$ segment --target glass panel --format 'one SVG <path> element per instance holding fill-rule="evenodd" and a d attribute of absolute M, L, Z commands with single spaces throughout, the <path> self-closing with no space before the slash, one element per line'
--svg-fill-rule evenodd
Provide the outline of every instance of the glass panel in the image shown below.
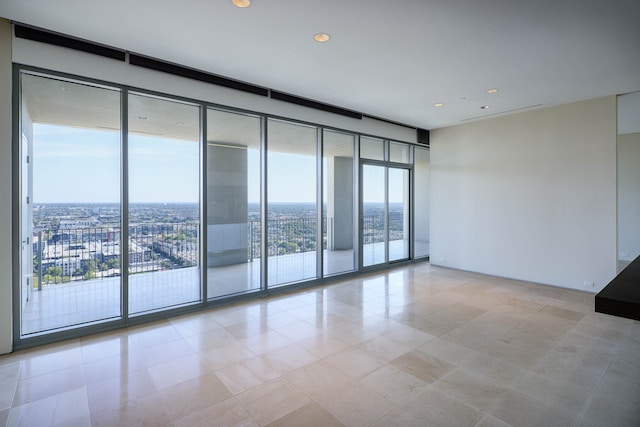
<path fill-rule="evenodd" d="M 426 148 L 414 147 L 414 179 L 415 183 L 414 198 L 414 210 L 415 214 L 414 225 L 414 253 L 416 258 L 429 256 L 429 204 L 430 172 L 430 151 Z"/>
<path fill-rule="evenodd" d="M 409 163 L 410 159 L 409 150 L 409 145 L 407 144 L 394 142 L 390 142 L 390 161 L 400 163 Z"/>
<path fill-rule="evenodd" d="M 355 239 L 354 220 L 354 182 L 353 178 L 354 158 L 354 136 L 346 134 L 325 130 L 323 140 L 323 241 L 324 260 L 323 275 L 329 275 L 354 270 L 354 243 Z"/>
<path fill-rule="evenodd" d="M 312 127 L 274 120 L 268 120 L 268 190 L 268 286 L 274 286 L 309 279 L 316 278 L 316 249 L 317 215 L 316 206 L 317 184 L 317 129 Z"/>
<path fill-rule="evenodd" d="M 21 80 L 21 205 L 21 336 L 108 319 L 121 317 L 120 278 L 120 104 L 121 94 L 119 90 L 22 73 Z"/>
<path fill-rule="evenodd" d="M 409 169 L 388 168 L 388 177 L 389 183 L 388 187 L 389 197 L 388 209 L 389 227 L 389 261 L 405 259 L 409 258 L 409 186 Z"/>
<path fill-rule="evenodd" d="M 129 97 L 129 245 L 129 313 L 136 314 L 201 300 L 199 261 L 199 181 L 199 107 L 165 99 L 131 93 Z"/>
<path fill-rule="evenodd" d="M 375 160 L 384 160 L 384 142 L 383 140 L 366 137 L 360 137 L 360 157 L 363 158 Z"/>
<path fill-rule="evenodd" d="M 617 161 L 617 208 L 618 230 L 617 239 L 618 247 L 617 268 L 619 273 L 640 255 L 640 201 L 640 92 L 626 94 L 618 97 Z"/>
<path fill-rule="evenodd" d="M 261 256 L 260 219 L 260 151 L 261 139 L 260 118 L 251 116 L 209 109 L 207 115 L 207 244 L 208 290 L 208 298 L 260 289 Z"/>
<path fill-rule="evenodd" d="M 369 266 L 386 262 L 386 224 L 385 217 L 386 213 L 385 194 L 385 167 L 369 165 L 362 165 L 362 212 L 363 218 L 362 222 L 363 262 L 363 266 Z"/>

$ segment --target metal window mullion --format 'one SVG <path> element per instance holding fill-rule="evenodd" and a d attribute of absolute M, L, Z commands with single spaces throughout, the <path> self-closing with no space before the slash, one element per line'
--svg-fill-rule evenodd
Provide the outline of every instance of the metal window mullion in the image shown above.
<path fill-rule="evenodd" d="M 120 243 L 121 261 L 120 259 L 121 271 L 121 313 L 123 321 L 126 323 L 129 317 L 129 261 L 128 257 L 129 249 L 129 179 L 128 169 L 129 165 L 128 146 L 128 99 L 129 93 L 127 88 L 123 88 L 121 94 L 121 222 Z"/>
<path fill-rule="evenodd" d="M 363 232 L 364 228 L 363 189 L 364 182 L 363 177 L 363 170 L 364 166 L 358 153 L 357 169 L 358 183 L 357 205 L 358 209 L 357 215 L 358 249 L 359 255 L 358 266 L 358 270 L 362 270 L 364 267 L 364 241 Z M 361 136 L 358 136 L 357 148 L 359 154 Z"/>
<path fill-rule="evenodd" d="M 12 191 L 11 200 L 12 230 L 11 234 L 12 242 L 12 269 L 11 273 L 13 296 L 12 306 L 13 334 L 13 344 L 14 350 L 22 337 L 22 299 L 23 293 L 21 268 L 23 263 L 31 260 L 22 260 L 22 212 L 23 206 L 21 186 L 26 184 L 22 181 L 22 154 L 22 117 L 22 88 L 21 75 L 18 65 L 13 65 L 11 125 L 12 129 L 12 162 L 11 181 Z M 40 276 L 42 269 L 42 263 L 40 262 L 38 267 Z M 29 286 L 33 287 L 33 283 L 29 282 Z M 41 286 L 41 278 L 38 285 Z"/>
<path fill-rule="evenodd" d="M 359 154 L 360 150 L 360 135 L 355 135 L 353 143 L 353 182 L 353 195 L 352 200 L 354 212 L 353 219 L 354 232 L 352 237 L 353 241 L 352 245 L 354 249 L 353 254 L 353 262 L 352 266 L 359 272 L 362 268 L 362 233 L 360 225 L 360 216 L 362 215 L 360 183 L 360 158 Z"/>
<path fill-rule="evenodd" d="M 323 278 L 323 262 L 324 242 L 323 238 L 325 230 L 324 231 L 323 214 L 323 180 L 324 176 L 323 163 L 323 134 L 324 132 L 322 128 L 317 128 L 316 132 L 317 136 L 317 163 L 316 161 L 317 168 L 316 172 L 317 186 L 317 194 L 316 201 L 317 205 L 316 214 L 316 220 L 317 224 L 316 231 L 316 278 Z"/>
<path fill-rule="evenodd" d="M 201 289 L 201 301 L 203 305 L 207 303 L 208 297 L 208 270 L 207 255 L 208 251 L 207 244 L 207 187 L 207 159 L 207 111 L 205 105 L 201 103 L 199 112 L 200 126 L 200 170 L 200 207 L 199 211 L 200 215 L 199 226 L 200 230 L 199 249 L 199 253 Z"/>
<path fill-rule="evenodd" d="M 409 221 L 409 225 L 410 229 L 408 234 L 409 238 L 409 257 L 411 260 L 415 260 L 415 172 L 414 174 L 415 168 L 414 162 L 415 156 L 414 151 L 414 147 L 410 146 L 409 150 L 410 164 L 414 166 L 413 168 L 409 170 L 409 201 L 410 205 L 409 212 L 410 217 Z"/>
<path fill-rule="evenodd" d="M 389 230 L 389 167 L 384 166 L 384 185 L 385 189 L 384 202 L 385 207 L 384 210 L 385 236 L 385 263 L 389 263 L 389 239 L 390 235 Z"/>
<path fill-rule="evenodd" d="M 263 290 L 267 290 L 269 286 L 268 279 L 268 216 L 267 202 L 268 198 L 267 183 L 267 155 L 268 143 L 267 138 L 268 126 L 266 116 L 261 116 L 260 119 L 261 130 L 260 134 L 261 140 L 260 166 L 261 170 L 260 176 L 261 180 L 261 199 L 260 204 L 261 242 L 260 246 L 261 254 L 261 285 Z"/>

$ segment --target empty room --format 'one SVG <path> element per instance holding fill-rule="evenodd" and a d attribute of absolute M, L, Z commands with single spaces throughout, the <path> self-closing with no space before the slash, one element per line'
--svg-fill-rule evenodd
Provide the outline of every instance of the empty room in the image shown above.
<path fill-rule="evenodd" d="M 640 3 L 627 0 L 572 0 L 525 2 L 498 0 L 353 1 L 215 0 L 104 2 L 4 0 L 0 2 L 0 272 L 0 426 L 534 426 L 640 426 L 640 196 Z"/>

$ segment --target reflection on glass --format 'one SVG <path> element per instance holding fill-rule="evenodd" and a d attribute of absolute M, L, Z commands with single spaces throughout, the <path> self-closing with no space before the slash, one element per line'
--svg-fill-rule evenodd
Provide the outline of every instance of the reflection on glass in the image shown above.
<path fill-rule="evenodd" d="M 409 258 L 409 169 L 388 168 L 388 182 L 389 201 L 388 205 L 389 249 L 389 261 L 401 260 Z"/>
<path fill-rule="evenodd" d="M 379 139 L 372 138 L 366 137 L 360 137 L 360 157 L 363 158 L 375 160 L 384 160 L 384 141 Z"/>
<path fill-rule="evenodd" d="M 618 230 L 617 239 L 618 249 L 617 268 L 619 273 L 640 255 L 640 224 L 638 220 L 640 216 L 640 91 L 618 96 L 617 163 L 617 208 Z"/>
<path fill-rule="evenodd" d="M 367 165 L 362 165 L 362 221 L 361 219 L 363 251 L 362 250 L 363 266 L 369 266 L 386 262 L 386 244 L 387 240 L 386 217 L 386 192 L 385 167 L 381 166 Z"/>
<path fill-rule="evenodd" d="M 129 173 L 129 313 L 134 314 L 175 306 L 200 300 L 199 244 L 200 215 L 199 210 L 199 106 L 144 95 L 130 94 L 129 99 L 129 133 L 128 137 Z"/>
<path fill-rule="evenodd" d="M 429 185 L 430 174 L 429 170 L 430 162 L 430 153 L 428 148 L 414 147 L 414 173 L 415 177 L 414 206 L 415 217 L 414 222 L 414 248 L 415 258 L 425 257 L 429 255 Z"/>
<path fill-rule="evenodd" d="M 317 181 L 317 130 L 313 127 L 269 119 L 268 126 L 267 186 L 268 202 L 267 244 L 268 248 L 268 286 L 276 286 L 317 277 L 316 255 L 317 245 L 317 213 L 316 209 Z"/>
<path fill-rule="evenodd" d="M 20 336 L 121 317 L 120 250 L 120 90 L 21 73 L 20 153 L 21 195 L 20 233 L 21 239 Z"/>
<path fill-rule="evenodd" d="M 323 254 L 323 275 L 330 275 L 354 270 L 354 243 L 355 239 L 354 224 L 354 182 L 353 178 L 354 158 L 354 135 L 346 134 L 325 130 L 323 140 Z"/>
<path fill-rule="evenodd" d="M 207 242 L 208 298 L 216 297 L 260 289 L 261 244 L 260 209 L 260 118 L 228 112 L 209 109 L 207 115 L 207 184 L 206 188 L 207 200 Z"/>
<path fill-rule="evenodd" d="M 390 142 L 389 148 L 390 152 L 390 156 L 389 160 L 392 162 L 403 163 L 409 163 L 410 159 L 409 149 L 409 145 L 407 144 L 394 142 Z"/>

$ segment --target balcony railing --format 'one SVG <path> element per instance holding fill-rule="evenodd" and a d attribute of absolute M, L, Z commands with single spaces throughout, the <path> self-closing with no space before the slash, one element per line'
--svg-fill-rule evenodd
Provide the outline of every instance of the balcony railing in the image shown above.
<path fill-rule="evenodd" d="M 36 233 L 34 248 L 33 272 L 35 277 L 34 286 L 39 289 L 47 285 L 118 276 L 121 274 L 121 229 L 117 227 L 88 227 L 74 229 L 46 230 Z M 130 274 L 195 266 L 198 262 L 198 250 L 199 232 L 197 223 L 170 223 L 166 224 L 137 224 L 129 227 L 128 261 Z"/>
<path fill-rule="evenodd" d="M 117 227 L 88 227 L 73 229 L 45 230 L 35 233 L 33 251 L 35 255 L 33 260 L 34 288 L 57 284 L 111 277 L 121 275 L 121 229 Z M 183 268 L 197 266 L 199 261 L 199 225 L 195 222 L 183 223 L 140 223 L 129 226 L 128 262 L 130 274 Z M 268 257 L 317 251 L 317 220 L 311 217 L 268 219 Z M 363 241 L 364 245 L 384 242 L 386 238 L 384 215 L 370 215 L 363 218 Z M 249 219 L 247 241 L 248 245 L 247 260 L 261 258 L 261 225 L 259 220 Z M 402 214 L 389 215 L 389 240 L 400 240 L 404 238 L 404 219 Z M 325 231 L 322 248 L 327 249 L 327 222 L 325 217 L 322 226 Z"/>

